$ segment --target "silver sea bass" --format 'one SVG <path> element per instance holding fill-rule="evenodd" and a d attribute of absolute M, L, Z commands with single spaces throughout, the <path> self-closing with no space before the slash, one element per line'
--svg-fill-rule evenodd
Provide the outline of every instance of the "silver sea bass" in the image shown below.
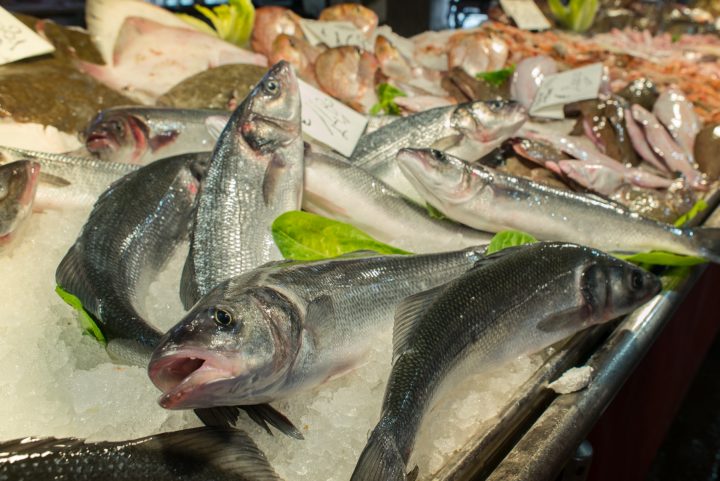
<path fill-rule="evenodd" d="M 380 420 L 370 435 L 352 477 L 351 481 L 403 481 L 412 477 L 406 475 L 408 462 L 422 419 L 432 406 L 433 399 L 451 373 L 465 374 L 498 366 L 520 355 L 534 353 L 594 324 L 603 323 L 630 312 L 648 300 L 660 290 L 660 282 L 655 276 L 633 265 L 593 249 L 573 244 L 557 243 L 538 243 L 509 249 L 489 256 L 461 277 L 437 288 L 409 297 L 398 306 L 393 339 L 393 367 L 387 384 Z"/>
<path fill-rule="evenodd" d="M 487 243 L 492 239 L 490 235 L 447 220 L 433 219 L 425 209 L 409 201 L 389 186 L 362 169 L 335 155 L 307 149 L 305 155 L 305 177 L 302 209 L 351 224 L 381 241 L 415 253 L 443 252 Z"/>
<path fill-rule="evenodd" d="M 452 149 L 453 153 L 469 161 L 477 160 L 518 130 L 527 119 L 527 115 L 523 107 L 512 101 L 477 101 L 464 104 L 435 108 L 399 119 L 371 133 L 361 137 L 350 159 L 352 163 L 368 171 L 404 195 L 421 204 L 422 199 L 402 175 L 395 162 L 397 151 L 403 148 L 439 148 L 443 150 Z"/>
<path fill-rule="evenodd" d="M 708 228 L 679 228 L 645 218 L 617 204 L 536 183 L 526 179 L 498 172 L 481 165 L 469 165 L 463 161 L 438 151 L 406 149 L 398 153 L 398 162 L 403 172 L 428 202 L 450 218 L 469 226 L 493 232 L 509 229 L 526 231 L 539 239 L 568 241 L 592 246 L 606 251 L 629 252 L 652 250 L 663 250 L 682 254 L 702 256 L 714 262 L 720 262 L 720 229 Z"/>
<path fill-rule="evenodd" d="M 186 154 L 152 163 L 118 180 L 98 199 L 78 238 L 62 260 L 56 271 L 56 282 L 62 289 L 79 298 L 85 311 L 93 318 L 108 342 L 108 348 L 125 360 L 139 363 L 151 353 L 162 334 L 141 316 L 140 303 L 152 279 L 169 259 L 177 246 L 187 237 L 200 181 L 207 165 L 207 156 L 202 154 Z"/>
<path fill-rule="evenodd" d="M 207 119 L 222 118 L 226 122 L 230 113 L 222 110 L 200 109 L 182 109 L 159 107 L 134 107 L 115 107 L 100 112 L 90 123 L 84 133 L 85 148 L 93 155 L 103 160 L 144 165 L 158 159 L 186 153 L 210 151 L 214 149 L 217 136 L 208 125 Z"/>
<path fill-rule="evenodd" d="M 405 297 L 448 281 L 471 267 L 482 256 L 482 250 L 469 249 L 447 253 L 410 256 L 387 256 L 354 254 L 341 258 L 306 263 L 284 262 L 260 268 L 222 283 L 197 303 L 187 315 L 167 333 L 154 353 L 148 369 L 151 380 L 163 393 L 159 402 L 163 407 L 172 409 L 265 403 L 317 386 L 330 378 L 343 374 L 361 363 L 382 330 L 389 331 L 392 327 L 392 314 L 397 304 Z"/>
<path fill-rule="evenodd" d="M 29 481 L 71 480 L 76 481 L 174 481 L 181 479 L 191 479 L 195 481 L 282 481 L 269 463 L 264 454 L 246 434 L 237 430 L 196 428 L 181 431 L 164 433 L 134 440 L 114 442 L 87 442 L 73 438 L 58 439 L 52 438 L 24 438 L 0 443 L 0 480 Z"/>
<path fill-rule="evenodd" d="M 191 247 L 183 275 L 181 297 L 186 308 L 221 282 L 272 260 L 283 259 L 271 235 L 272 221 L 286 211 L 300 209 L 303 184 L 303 143 L 301 135 L 300 100 L 297 83 L 292 67 L 284 60 L 273 66 L 233 114 L 219 138 L 199 197 L 194 226 L 191 236 Z"/>

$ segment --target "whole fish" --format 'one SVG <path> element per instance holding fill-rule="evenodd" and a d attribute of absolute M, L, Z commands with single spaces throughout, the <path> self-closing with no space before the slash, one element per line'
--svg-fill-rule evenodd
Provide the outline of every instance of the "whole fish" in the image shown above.
<path fill-rule="evenodd" d="M 207 178 L 202 187 L 195 216 L 190 250 L 183 274 L 181 297 L 186 308 L 221 282 L 269 261 L 282 259 L 271 233 L 271 223 L 283 212 L 300 209 L 303 184 L 303 143 L 301 135 L 300 99 L 297 82 L 291 66 L 285 61 L 273 66 L 233 114 L 219 138 L 208 169 Z"/>
<path fill-rule="evenodd" d="M 159 401 L 162 406 L 169 409 L 264 403 L 315 387 L 358 366 L 376 341 L 378 331 L 391 329 L 393 312 L 397 304 L 405 297 L 448 281 L 471 267 L 482 255 L 482 250 L 470 249 L 446 253 L 409 256 L 388 256 L 351 254 L 340 258 L 304 263 L 288 261 L 262 267 L 221 283 L 198 302 L 186 316 L 166 334 L 154 354 L 148 369 L 151 380 L 163 393 Z"/>
<path fill-rule="evenodd" d="M 694 162 L 694 145 L 695 139 L 702 127 L 702 122 L 695 111 L 692 103 L 687 99 L 683 93 L 675 89 L 668 89 L 659 96 L 653 107 L 652 112 L 668 130 L 673 137 L 684 150 L 693 164 Z"/>
<path fill-rule="evenodd" d="M 0 443 L 0 480 L 26 481 L 63 480 L 90 481 L 175 481 L 179 479 L 192 479 L 198 481 L 281 481 L 265 456 L 248 435 L 240 431 L 209 428 L 196 428 L 174 432 L 164 433 L 128 441 L 91 443 L 75 438 L 58 439 L 29 437 Z"/>
<path fill-rule="evenodd" d="M 27 160 L 21 160 L 0 166 L 0 248 L 10 243 L 15 236 L 19 228 L 31 213 L 40 170 L 40 165 L 35 162 Z"/>
<path fill-rule="evenodd" d="M 232 63 L 246 63 L 264 66 L 268 63 L 264 56 L 237 47 L 216 37 L 197 30 L 189 26 L 181 27 L 164 25 L 155 21 L 138 17 L 127 17 L 119 30 L 112 59 L 107 65 L 100 65 L 78 61 L 78 68 L 113 89 L 143 103 L 152 104 L 156 99 L 182 80 L 209 68 Z"/>
<path fill-rule="evenodd" d="M 367 135 L 361 137 L 350 159 L 353 163 L 369 172 L 404 195 L 417 202 L 423 201 L 400 172 L 395 162 L 395 154 L 402 148 L 439 148 L 441 143 L 443 150 L 453 151 L 459 156 L 468 160 L 478 160 L 485 152 L 478 147 L 484 145 L 488 151 L 514 133 L 527 120 L 527 115 L 523 108 L 514 102 L 500 101 L 478 101 L 464 104 L 437 108 L 402 118 Z"/>
<path fill-rule="evenodd" d="M 695 168 L 694 161 L 680 145 L 676 143 L 665 128 L 653 114 L 649 112 L 639 105 L 633 105 L 631 109 L 632 114 L 635 120 L 643 126 L 648 142 L 654 153 L 664 160 L 667 166 L 673 171 L 679 172 L 687 178 L 689 183 L 694 187 L 700 189 L 707 189 L 706 182 L 701 173 Z"/>
<path fill-rule="evenodd" d="M 487 257 L 458 279 L 408 298 L 397 307 L 393 341 L 393 365 L 386 389 L 380 420 L 371 433 L 350 481 L 403 481 L 409 479 L 406 468 L 421 422 L 441 388 L 447 387 L 446 379 L 450 373 L 463 367 L 474 372 L 498 366 L 520 355 L 534 353 L 592 325 L 604 323 L 634 310 L 660 291 L 661 283 L 654 275 L 631 264 L 590 248 L 566 243 L 538 243 L 504 250 Z"/>
<path fill-rule="evenodd" d="M 704 228 L 680 228 L 643 218 L 616 204 L 534 183 L 529 180 L 503 174 L 479 165 L 470 166 L 461 160 L 438 151 L 406 149 L 398 153 L 398 164 L 413 184 L 430 203 L 448 217 L 469 226 L 491 232 L 509 229 L 526 231 L 539 239 L 575 242 L 608 251 L 629 252 L 652 250 L 664 250 L 682 254 L 702 256 L 714 262 L 720 262 L 720 229 Z"/>
<path fill-rule="evenodd" d="M 38 163 L 42 167 L 35 199 L 34 207 L 41 210 L 48 209 L 58 210 L 76 208 L 87 208 L 92 206 L 101 194 L 120 178 L 138 169 L 136 165 L 100 161 L 95 159 L 65 154 L 57 154 L 0 146 L 0 164 L 4 164 L 15 160 L 30 159 Z"/>
<path fill-rule="evenodd" d="M 206 168 L 207 156 L 202 154 L 186 154 L 158 161 L 129 174 L 114 183 L 97 201 L 78 238 L 61 262 L 56 271 L 56 282 L 61 288 L 79 299 L 84 309 L 94 320 L 108 342 L 108 349 L 117 356 L 134 363 L 148 355 L 163 334 L 145 320 L 141 314 L 139 304 L 151 280 L 170 258 L 175 249 L 187 236 L 200 180 Z"/>
<path fill-rule="evenodd" d="M 362 169 L 337 156 L 305 150 L 305 177 L 303 199 L 303 209 L 354 225 L 379 240 L 409 251 L 419 253 L 440 252 L 483 244 L 490 241 L 490 235 L 451 222 L 432 218 L 424 207 L 420 207 L 406 199 L 387 185 Z"/>
<path fill-rule="evenodd" d="M 641 127 L 634 118 L 629 107 L 625 108 L 625 116 L 627 132 L 633 147 L 640 157 L 663 173 L 669 173 L 669 169 L 653 150 L 649 144 Z"/>
<path fill-rule="evenodd" d="M 229 118 L 229 113 L 221 110 L 179 109 L 156 107 L 120 107 L 102 111 L 93 119 L 85 130 L 85 146 L 90 153 L 103 160 L 144 165 L 158 159 L 186 153 L 212 151 L 215 145 L 216 137 L 209 132 L 206 121 L 209 117 L 218 116 Z"/>

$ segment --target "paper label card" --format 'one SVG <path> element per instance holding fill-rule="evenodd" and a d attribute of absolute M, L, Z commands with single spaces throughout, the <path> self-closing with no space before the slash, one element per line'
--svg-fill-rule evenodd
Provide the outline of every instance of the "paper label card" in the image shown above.
<path fill-rule="evenodd" d="M 301 28 L 311 44 L 316 45 L 322 43 L 331 48 L 348 45 L 355 46 L 367 49 L 367 39 L 359 29 L 355 27 L 352 23 L 343 21 L 319 21 L 303 19 L 301 22 Z"/>
<path fill-rule="evenodd" d="M 0 65 L 9 63 L 26 58 L 50 53 L 54 51 L 53 45 L 44 39 L 17 19 L 4 8 L 0 7 Z"/>
<path fill-rule="evenodd" d="M 347 157 L 351 155 L 358 141 L 365 129 L 367 122 L 366 116 L 361 114 L 305 82 L 298 80 L 302 107 L 302 123 L 303 133 L 328 146 Z"/>
<path fill-rule="evenodd" d="M 550 23 L 538 7 L 533 0 L 500 0 L 500 4 L 502 8 L 515 22 L 519 28 L 526 30 L 545 30 L 551 28 Z"/>
<path fill-rule="evenodd" d="M 603 66 L 600 62 L 583 67 L 551 75 L 546 76 L 539 88 L 529 112 L 533 116 L 564 119 L 563 107 L 567 104 L 579 101 L 597 98 L 603 75 Z"/>

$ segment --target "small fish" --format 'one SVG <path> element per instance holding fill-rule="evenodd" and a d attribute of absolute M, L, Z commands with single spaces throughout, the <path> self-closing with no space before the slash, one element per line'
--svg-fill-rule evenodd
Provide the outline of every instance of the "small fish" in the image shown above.
<path fill-rule="evenodd" d="M 464 104 L 436 108 L 400 119 L 371 133 L 361 137 L 350 159 L 353 163 L 369 172 L 412 200 L 422 204 L 422 200 L 403 176 L 395 163 L 395 155 L 400 148 L 442 148 L 470 161 L 476 160 L 517 131 L 527 119 L 526 111 L 514 101 L 478 101 Z"/>
<path fill-rule="evenodd" d="M 409 201 L 380 180 L 346 160 L 332 154 L 305 150 L 305 187 L 303 197 L 303 209 L 351 224 L 381 241 L 412 252 L 421 253 L 440 252 L 484 244 L 490 241 L 489 235 L 446 220 L 434 219 L 428 215 L 427 210 Z"/>
<path fill-rule="evenodd" d="M 306 263 L 288 261 L 266 265 L 220 283 L 198 302 L 184 318 L 166 334 L 153 355 L 148 370 L 151 381 L 163 392 L 158 403 L 167 409 L 267 403 L 319 385 L 329 379 L 346 373 L 363 362 L 379 331 L 391 329 L 393 312 L 397 303 L 405 297 L 448 281 L 468 269 L 481 257 L 483 249 L 470 249 L 445 253 L 408 256 L 382 256 L 375 253 L 350 254 L 343 257 Z"/>
<path fill-rule="evenodd" d="M 378 25 L 378 18 L 377 14 L 368 8 L 358 3 L 343 3 L 324 8 L 319 15 L 319 21 L 346 21 L 351 23 L 361 31 L 365 36 L 370 37 Z"/>
<path fill-rule="evenodd" d="M 305 38 L 300 25 L 302 19 L 291 10 L 285 7 L 273 6 L 264 6 L 256 9 L 253 30 L 251 38 L 251 46 L 253 51 L 260 53 L 268 57 L 272 55 L 273 43 L 277 36 L 283 34 L 293 37 Z"/>
<path fill-rule="evenodd" d="M 668 89 L 659 96 L 653 107 L 652 112 L 667 129 L 680 146 L 682 147 L 692 163 L 695 161 L 693 152 L 695 139 L 702 127 L 702 123 L 694 109 L 693 105 L 682 92 L 676 89 Z"/>
<path fill-rule="evenodd" d="M 56 282 L 62 289 L 78 298 L 84 309 L 95 321 L 108 342 L 108 349 L 117 356 L 133 363 L 149 355 L 163 334 L 144 319 L 139 303 L 152 279 L 170 258 L 175 249 L 187 236 L 197 193 L 207 162 L 206 154 L 186 154 L 154 162 L 121 178 L 100 196 L 78 238 L 61 262 L 56 271 Z"/>
<path fill-rule="evenodd" d="M 353 46 L 343 46 L 329 49 L 318 56 L 315 63 L 315 75 L 321 89 L 330 95 L 346 103 L 359 112 L 366 113 L 377 101 L 375 90 L 375 77 L 379 64 L 375 56 L 371 53 Z"/>
<path fill-rule="evenodd" d="M 629 107 L 625 107 L 625 116 L 627 132 L 633 147 L 640 157 L 661 172 L 665 173 L 669 173 L 669 169 L 653 150 L 649 144 L 641 127 L 634 118 Z"/>
<path fill-rule="evenodd" d="M 110 442 L 88 442 L 74 438 L 41 438 L 29 437 L 0 443 L 0 479 L 18 481 L 64 480 L 85 481 L 176 481 L 180 479 L 191 479 L 197 481 L 281 481 L 264 454 L 246 433 L 240 431 L 211 428 L 196 428 L 174 432 L 164 433 L 128 441 Z"/>
<path fill-rule="evenodd" d="M 451 372 L 475 372 L 499 366 L 520 355 L 534 353 L 592 325 L 601 324 L 633 311 L 661 290 L 660 281 L 654 275 L 631 264 L 590 248 L 566 243 L 537 243 L 508 249 L 489 256 L 456 280 L 407 298 L 398 306 L 393 337 L 393 364 L 386 390 L 379 422 L 371 433 L 350 481 L 405 481 L 417 475 L 417 468 L 407 475 L 407 465 L 421 423 L 442 388 L 448 388 L 447 378 Z"/>
<path fill-rule="evenodd" d="M 219 137 L 199 196 L 189 254 L 183 275 L 181 293 L 184 305 L 188 308 L 220 282 L 272 260 L 282 259 L 272 237 L 270 225 L 283 212 L 300 209 L 303 184 L 303 144 L 301 133 L 300 98 L 296 78 L 290 65 L 283 61 L 273 66 L 262 80 L 235 111 Z"/>
<path fill-rule="evenodd" d="M 20 160 L 0 166 L 0 248 L 10 243 L 17 234 L 18 229 L 29 216 L 32 210 L 41 166 L 35 162 L 27 160 Z"/>
<path fill-rule="evenodd" d="M 85 130 L 85 146 L 90 153 L 103 160 L 144 165 L 158 159 L 186 153 L 210 151 L 214 149 L 216 138 L 208 130 L 206 121 L 209 117 L 218 116 L 229 117 L 229 113 L 221 110 L 203 110 L 154 107 L 122 107 L 102 111 L 93 119 Z"/>
<path fill-rule="evenodd" d="M 438 151 L 405 149 L 398 153 L 398 162 L 403 172 L 429 203 L 453 220 L 478 229 L 491 232 L 512 229 L 525 231 L 542 240 L 555 240 L 579 243 L 607 251 L 630 252 L 661 250 L 704 257 L 713 262 L 720 262 L 720 229 L 706 228 L 680 228 L 643 218 L 618 205 L 579 194 L 537 184 L 529 180 L 500 173 L 480 165 L 471 166 L 461 160 Z"/>

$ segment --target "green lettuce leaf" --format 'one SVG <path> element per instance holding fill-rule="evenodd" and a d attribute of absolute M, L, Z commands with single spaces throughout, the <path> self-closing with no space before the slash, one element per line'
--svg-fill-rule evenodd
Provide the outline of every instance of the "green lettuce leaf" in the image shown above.
<path fill-rule="evenodd" d="M 425 206 L 428 214 L 431 218 L 439 220 L 444 220 L 448 219 L 445 215 L 436 208 L 430 204 L 426 202 Z"/>
<path fill-rule="evenodd" d="M 196 28 L 206 33 L 214 33 L 222 39 L 239 46 L 246 46 L 248 42 L 253 29 L 255 14 L 255 10 L 251 0 L 230 0 L 227 4 L 220 5 L 211 9 L 200 5 L 195 5 L 195 9 L 208 19 L 214 28 L 210 28 L 205 22 L 189 15 L 183 14 L 178 14 L 180 18 Z"/>
<path fill-rule="evenodd" d="M 499 87 L 505 83 L 512 75 L 515 69 L 515 65 L 512 65 L 509 67 L 494 71 L 477 73 L 476 78 L 483 80 L 490 85 L 495 87 Z"/>
<path fill-rule="evenodd" d="M 535 238 L 529 234 L 519 231 L 507 230 L 509 231 L 502 231 L 496 234 L 491 240 L 486 250 L 486 254 L 491 254 L 507 248 L 531 243 L 538 242 Z"/>
<path fill-rule="evenodd" d="M 55 290 L 59 297 L 78 312 L 81 325 L 84 329 L 86 334 L 92 335 L 94 337 L 102 344 L 106 344 L 106 339 L 105 337 L 90 314 L 85 310 L 79 298 L 68 292 L 58 285 Z"/>
<path fill-rule="evenodd" d="M 564 5 L 561 0 L 548 0 L 548 5 L 551 12 L 559 24 L 566 28 L 576 32 L 584 32 L 591 27 L 599 7 L 599 0 L 569 0 L 568 4 Z"/>
<path fill-rule="evenodd" d="M 281 215 L 273 222 L 272 229 L 273 238 L 280 251 L 286 259 L 309 261 L 335 257 L 348 253 L 360 250 L 369 250 L 384 254 L 411 254 L 411 253 L 385 244 L 374 239 L 362 231 L 349 224 L 333 220 L 317 215 L 301 211 L 290 211 Z"/>
<path fill-rule="evenodd" d="M 701 199 L 695 203 L 689 211 L 681 216 L 675 221 L 674 225 L 677 227 L 682 227 L 688 222 L 692 219 L 698 214 L 709 207 L 709 206 L 705 200 Z"/>
<path fill-rule="evenodd" d="M 379 102 L 372 106 L 370 110 L 370 115 L 377 115 L 382 111 L 389 115 L 400 115 L 401 111 L 397 104 L 395 103 L 394 99 L 399 96 L 404 97 L 406 96 L 405 92 L 387 83 L 382 83 L 377 86 L 376 90 Z"/>
<path fill-rule="evenodd" d="M 686 266 L 692 266 L 708 262 L 704 258 L 700 257 L 682 255 L 664 251 L 650 251 L 627 255 L 613 253 L 613 255 L 621 259 L 637 264 L 679 267 Z"/>

